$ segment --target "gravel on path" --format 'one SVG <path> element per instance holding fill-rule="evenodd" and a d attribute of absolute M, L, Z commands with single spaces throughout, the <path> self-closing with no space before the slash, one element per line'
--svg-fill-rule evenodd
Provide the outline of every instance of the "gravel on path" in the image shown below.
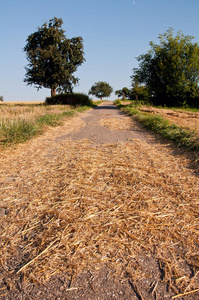
<path fill-rule="evenodd" d="M 147 133 L 136 123 L 129 117 L 120 111 L 111 101 L 107 101 L 87 113 L 80 116 L 81 120 L 85 122 L 85 126 L 78 131 L 60 136 L 56 138 L 57 142 L 68 138 L 74 140 L 78 140 L 87 139 L 91 141 L 96 144 L 103 144 L 110 143 L 114 144 L 120 142 L 128 142 L 134 139 L 138 139 L 147 140 Z M 108 123 L 109 126 L 103 126 L 103 120 L 111 120 Z M 113 126 L 115 122 L 115 129 Z"/>

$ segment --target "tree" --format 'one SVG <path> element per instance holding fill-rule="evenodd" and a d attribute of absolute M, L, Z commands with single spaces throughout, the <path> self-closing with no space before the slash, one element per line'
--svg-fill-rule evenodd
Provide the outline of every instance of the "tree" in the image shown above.
<path fill-rule="evenodd" d="M 96 83 L 91 87 L 90 91 L 89 89 L 89 94 L 96 96 L 96 97 L 101 99 L 102 101 L 102 98 L 106 97 L 110 97 L 111 93 L 113 92 L 113 88 L 106 82 L 101 81 Z"/>
<path fill-rule="evenodd" d="M 121 90 L 117 90 L 115 91 L 115 95 L 116 95 L 120 98 L 121 96 L 123 100 L 124 99 L 129 98 L 130 90 L 126 87 L 122 88 Z"/>
<path fill-rule="evenodd" d="M 24 81 L 29 85 L 33 85 L 39 89 L 43 87 L 51 89 L 51 96 L 55 95 L 57 87 L 65 92 L 72 92 L 73 86 L 78 82 L 78 78 L 75 78 L 73 74 L 77 69 L 85 60 L 83 56 L 84 55 L 83 48 L 83 41 L 82 37 L 75 37 L 71 39 L 67 39 L 61 26 L 63 23 L 62 19 L 54 18 L 47 23 L 45 23 L 35 32 L 28 36 L 26 45 L 24 48 L 29 63 L 26 68 L 26 73 Z"/>
<path fill-rule="evenodd" d="M 147 87 L 145 85 L 141 85 L 139 84 L 139 80 L 138 76 L 135 75 L 132 82 L 132 87 L 130 95 L 130 98 L 134 100 L 135 99 L 136 101 L 141 100 L 147 101 L 149 98 L 149 93 Z"/>
<path fill-rule="evenodd" d="M 171 27 L 165 34 L 159 35 L 160 45 L 150 42 L 151 49 L 146 54 L 140 55 L 137 59 L 139 63 L 138 68 L 133 68 L 134 74 L 130 77 L 133 79 L 138 78 L 139 83 L 145 84 L 151 94 L 154 104 L 165 104 L 169 106 L 178 106 L 183 103 L 188 102 L 192 98 L 197 97 L 199 93 L 198 85 L 199 81 L 199 47 L 197 43 L 192 43 L 193 36 L 184 36 L 179 30 L 176 36 L 173 35 L 173 30 Z"/>
<path fill-rule="evenodd" d="M 130 95 L 130 99 L 138 101 L 145 101 L 147 102 L 150 97 L 149 98 L 149 93 L 147 87 L 143 85 L 139 85 L 137 86 L 132 88 L 131 91 Z"/>

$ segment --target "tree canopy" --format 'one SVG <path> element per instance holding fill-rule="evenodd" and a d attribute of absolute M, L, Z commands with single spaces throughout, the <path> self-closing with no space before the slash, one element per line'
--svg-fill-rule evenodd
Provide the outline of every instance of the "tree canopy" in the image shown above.
<path fill-rule="evenodd" d="M 116 94 L 119 98 L 122 97 L 124 99 L 128 99 L 130 94 L 130 90 L 126 87 L 121 88 L 123 89 L 117 90 L 115 92 L 115 96 Z"/>
<path fill-rule="evenodd" d="M 140 85 L 138 81 L 133 81 L 132 84 L 132 88 L 128 89 L 127 87 L 123 87 L 122 89 L 118 90 L 115 91 L 115 93 L 119 98 L 122 97 L 122 99 L 137 100 L 135 101 L 141 100 L 144 102 L 148 102 L 149 96 L 148 90 L 146 86 L 142 85 Z"/>
<path fill-rule="evenodd" d="M 131 85 L 132 85 L 132 89 L 130 91 L 130 99 L 136 100 L 136 101 L 140 100 L 144 101 L 148 101 L 150 95 L 146 86 L 139 83 L 139 79 L 138 76 L 135 75 L 133 78 Z"/>
<path fill-rule="evenodd" d="M 180 30 L 175 37 L 171 28 L 159 37 L 160 44 L 157 44 L 150 42 L 151 49 L 146 54 L 140 55 L 137 59 L 139 63 L 138 68 L 133 68 L 134 74 L 130 77 L 134 80 L 137 79 L 139 83 L 141 83 L 145 85 L 150 93 L 154 104 L 172 106 L 177 106 L 185 103 L 189 104 L 193 99 L 199 96 L 199 90 L 198 86 L 199 80 L 199 48 L 198 44 L 192 42 L 193 38 L 192 36 L 184 36 Z"/>
<path fill-rule="evenodd" d="M 113 91 L 113 88 L 106 82 L 100 81 L 96 83 L 91 87 L 90 91 L 89 89 L 89 94 L 96 96 L 96 97 L 101 99 L 102 101 L 102 98 L 106 97 L 110 97 L 110 96 Z"/>
<path fill-rule="evenodd" d="M 81 64 L 85 61 L 83 49 L 83 41 L 82 37 L 75 37 L 71 39 L 67 39 L 63 30 L 62 27 L 63 22 L 61 18 L 52 18 L 49 23 L 45 23 L 35 32 L 28 36 L 24 50 L 26 53 L 28 64 L 24 81 L 29 85 L 33 85 L 39 89 L 43 87 L 51 89 L 51 96 L 55 95 L 57 87 L 58 89 L 64 92 L 72 92 L 73 86 L 78 82 L 78 78 L 75 78 L 73 74 Z"/>

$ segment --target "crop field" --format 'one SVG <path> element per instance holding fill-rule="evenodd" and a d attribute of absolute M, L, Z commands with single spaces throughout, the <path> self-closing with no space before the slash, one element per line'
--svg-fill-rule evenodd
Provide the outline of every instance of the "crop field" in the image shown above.
<path fill-rule="evenodd" d="M 72 108 L 68 105 L 45 105 L 44 102 L 11 102 L 7 103 L 0 103 L 0 145 L 6 145 L 25 141 L 29 139 L 34 136 L 43 132 L 46 126 L 55 126 L 60 124 L 63 117 L 71 116 L 77 111 L 85 110 L 81 107 L 76 109 Z"/>
<path fill-rule="evenodd" d="M 7 103 L 1 103 L 0 108 L 0 120 L 9 122 L 8 121 L 12 122 L 20 120 L 25 120 L 29 121 L 34 120 L 38 117 L 47 113 L 50 114 L 55 114 L 53 113 L 59 114 L 70 109 L 70 107 L 66 105 L 45 105 L 44 102 L 11 102 Z"/>
<path fill-rule="evenodd" d="M 14 103 L 12 104 L 1 104 L 0 109 L 0 118 L 1 122 L 10 123 L 18 122 L 18 121 L 22 120 L 29 121 L 33 121 L 40 116 L 42 116 L 48 113 L 49 114 L 54 114 L 54 113 L 58 114 L 62 113 L 62 112 L 70 109 L 70 107 L 66 106 L 55 106 L 57 105 L 49 106 L 45 105 L 42 103 L 27 103 L 29 104 L 21 103 Z"/>
<path fill-rule="evenodd" d="M 199 136 L 199 112 L 185 111 L 177 109 L 164 109 L 151 107 L 147 107 L 143 106 L 140 110 L 147 113 L 155 115 L 156 114 L 162 116 L 167 119 L 170 123 L 176 124 L 176 125 L 189 130 L 190 131 L 195 131 Z"/>
<path fill-rule="evenodd" d="M 44 101 L 5 101 L 7 102 L 2 101 L 1 103 L 0 101 L 0 105 L 17 105 L 15 104 L 20 105 L 27 105 L 40 104 L 44 104 Z"/>

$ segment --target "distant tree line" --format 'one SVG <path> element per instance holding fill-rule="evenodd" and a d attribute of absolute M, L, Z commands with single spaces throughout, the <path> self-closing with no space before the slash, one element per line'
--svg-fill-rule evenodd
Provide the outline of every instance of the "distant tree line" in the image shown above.
<path fill-rule="evenodd" d="M 148 90 L 146 86 L 142 85 L 139 85 L 139 83 L 133 82 L 132 83 L 132 87 L 133 88 L 129 89 L 126 87 L 123 88 L 119 90 L 116 90 L 115 93 L 117 96 L 119 98 L 133 100 L 145 102 L 149 102 L 150 100 L 150 95 Z"/>

